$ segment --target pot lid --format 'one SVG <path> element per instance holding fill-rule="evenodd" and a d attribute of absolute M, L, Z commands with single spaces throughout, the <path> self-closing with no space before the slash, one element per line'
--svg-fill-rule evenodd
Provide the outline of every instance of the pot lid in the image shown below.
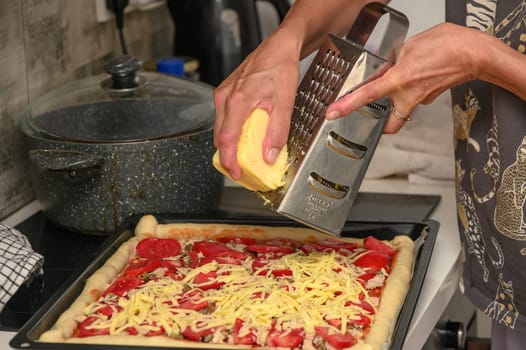
<path fill-rule="evenodd" d="M 104 67 L 109 76 L 104 74 L 69 83 L 44 95 L 31 104 L 31 108 L 24 119 L 23 131 L 44 137 L 73 142 L 128 142 L 150 140 L 171 137 L 185 136 L 211 130 L 214 122 L 213 88 L 207 84 L 163 74 L 151 72 L 138 72 L 141 65 L 137 58 L 130 56 L 122 56 L 108 62 Z"/>

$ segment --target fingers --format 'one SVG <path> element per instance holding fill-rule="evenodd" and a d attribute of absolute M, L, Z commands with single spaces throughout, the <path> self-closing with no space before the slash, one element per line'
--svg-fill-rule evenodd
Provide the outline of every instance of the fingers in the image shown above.
<path fill-rule="evenodd" d="M 249 116 L 255 107 L 253 104 L 240 103 L 246 99 L 238 91 L 230 94 L 224 103 L 216 105 L 215 140 L 214 145 L 220 150 L 220 158 L 221 164 L 234 180 L 238 180 L 242 174 L 242 170 L 237 161 L 237 149 L 244 122 Z"/>
<path fill-rule="evenodd" d="M 269 164 L 273 164 L 283 146 L 287 143 L 290 127 L 290 121 L 292 113 L 292 105 L 285 105 L 284 107 L 273 110 L 271 114 L 269 123 L 263 143 L 263 149 L 262 149 L 264 160 Z"/>
<path fill-rule="evenodd" d="M 407 122 L 411 120 L 410 114 L 416 104 L 408 101 L 407 97 L 394 81 L 386 74 L 375 80 L 364 85 L 352 92 L 336 101 L 328 107 L 326 114 L 327 119 L 332 120 L 343 117 L 360 108 L 380 98 L 387 96 L 391 98 L 392 104 L 392 109 L 384 128 L 384 133 L 392 134 L 398 132 L 403 126 Z"/>

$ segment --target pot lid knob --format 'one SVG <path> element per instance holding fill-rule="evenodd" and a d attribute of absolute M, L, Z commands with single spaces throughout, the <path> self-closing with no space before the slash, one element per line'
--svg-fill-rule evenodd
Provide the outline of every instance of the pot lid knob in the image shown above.
<path fill-rule="evenodd" d="M 137 89 L 146 83 L 145 79 L 137 75 L 137 73 L 141 67 L 141 62 L 135 57 L 128 55 L 122 55 L 107 62 L 104 66 L 105 72 L 111 75 L 111 78 L 104 80 L 101 84 L 103 88 L 120 91 L 128 91 Z"/>

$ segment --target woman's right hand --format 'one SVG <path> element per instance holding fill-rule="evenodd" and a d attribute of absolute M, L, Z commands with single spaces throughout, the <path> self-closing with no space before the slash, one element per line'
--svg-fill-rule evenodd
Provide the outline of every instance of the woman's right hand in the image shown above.
<path fill-rule="evenodd" d="M 287 142 L 295 94 L 299 76 L 299 65 L 301 46 L 301 38 L 288 32 L 286 28 L 280 28 L 272 34 L 244 60 L 238 68 L 214 90 L 214 100 L 216 111 L 214 133 L 214 146 L 219 149 L 221 164 L 230 174 L 234 180 L 241 178 L 242 171 L 237 161 L 237 147 L 244 122 L 255 108 L 265 109 L 270 117 L 269 125 L 263 143 L 262 155 L 267 163 L 272 164 L 281 149 Z"/>

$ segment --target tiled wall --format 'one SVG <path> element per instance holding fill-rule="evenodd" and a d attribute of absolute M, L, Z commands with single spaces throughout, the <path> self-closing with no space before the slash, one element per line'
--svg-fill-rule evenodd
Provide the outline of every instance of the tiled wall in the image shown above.
<path fill-rule="evenodd" d="M 33 99 L 69 81 L 101 73 L 104 62 L 121 53 L 114 22 L 97 23 L 96 18 L 95 0 L 0 0 L 0 220 L 34 198 L 28 177 L 22 137 L 19 131 L 20 114 Z M 173 27 L 167 8 L 163 5 L 157 8 L 146 11 L 135 10 L 125 16 L 125 36 L 129 53 L 143 60 L 169 55 L 172 49 Z"/>

